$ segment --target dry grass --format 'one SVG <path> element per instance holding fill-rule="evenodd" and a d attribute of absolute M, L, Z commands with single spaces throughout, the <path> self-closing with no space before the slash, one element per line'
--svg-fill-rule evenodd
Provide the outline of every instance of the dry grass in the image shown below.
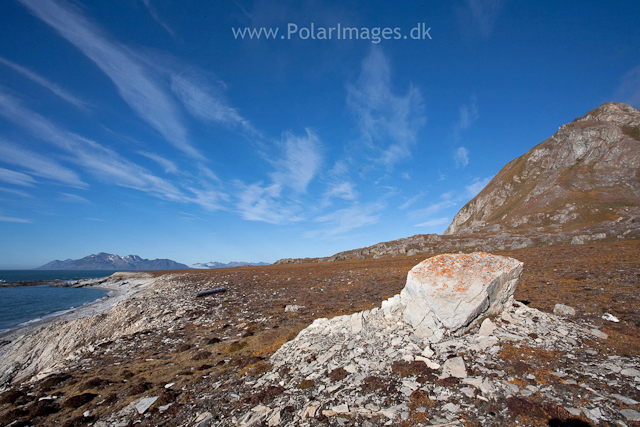
<path fill-rule="evenodd" d="M 89 392 L 98 396 L 76 408 L 60 407 L 58 412 L 33 418 L 32 425 L 62 425 L 91 409 L 97 419 L 120 409 L 136 399 L 145 396 L 164 396 L 166 383 L 174 383 L 173 390 L 180 391 L 162 398 L 169 403 L 176 403 L 163 419 L 157 412 L 158 402 L 149 412 L 153 415 L 140 425 L 179 425 L 169 420 L 175 418 L 180 405 L 191 405 L 198 397 L 196 392 L 182 392 L 182 387 L 207 393 L 216 380 L 231 383 L 265 372 L 269 367 L 267 360 L 282 344 L 293 338 L 316 318 L 347 314 L 381 305 L 381 301 L 399 292 L 403 288 L 408 270 L 424 257 L 400 257 L 394 258 L 299 264 L 200 271 L 185 271 L 184 288 L 190 295 L 211 283 L 225 281 L 229 292 L 206 298 L 207 308 L 182 314 L 186 318 L 195 319 L 222 305 L 226 315 L 225 320 L 209 324 L 190 323 L 183 329 L 161 334 L 140 333 L 100 347 L 91 355 L 91 363 L 66 375 L 51 376 L 28 390 L 23 389 L 1 396 L 0 419 L 27 419 L 29 414 L 18 407 L 45 395 L 57 394 L 61 401 Z M 626 241 L 591 245 L 525 249 L 501 253 L 525 262 L 524 272 L 515 297 L 543 311 L 552 311 L 555 302 L 573 306 L 581 317 L 598 326 L 611 337 L 602 344 L 591 342 L 582 343 L 606 354 L 637 355 L 640 350 L 640 241 Z M 548 383 L 559 380 L 549 375 L 554 358 L 562 355 L 534 349 L 504 347 L 500 355 L 520 371 L 533 373 L 540 382 Z M 267 402 L 283 390 L 260 390 L 248 398 L 256 402 Z M 373 376 L 364 382 L 371 391 L 393 388 L 394 384 L 379 384 Z M 122 344 L 139 345 L 146 342 L 153 344 L 125 356 Z M 619 324 L 606 322 L 599 317 L 606 311 L 622 319 Z M 245 312 L 258 313 L 262 320 L 237 320 Z M 290 304 L 304 306 L 298 313 L 284 313 L 284 307 Z M 163 338 L 180 339 L 181 345 L 163 344 Z M 139 394 L 131 394 L 139 384 L 146 384 Z M 421 413 L 412 411 L 413 420 L 417 422 Z M 530 403 L 515 402 L 512 406 L 525 405 Z M 420 370 L 420 366 L 412 366 L 408 370 Z M 36 392 L 27 397 L 25 391 Z"/>

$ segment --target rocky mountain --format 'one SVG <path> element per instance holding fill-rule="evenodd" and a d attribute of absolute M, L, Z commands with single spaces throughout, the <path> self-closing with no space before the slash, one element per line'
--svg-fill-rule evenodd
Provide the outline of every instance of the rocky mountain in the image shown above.
<path fill-rule="evenodd" d="M 188 269 L 188 266 L 169 259 L 156 259 L 154 260 L 144 259 L 136 255 L 130 255 L 123 257 L 102 252 L 98 254 L 93 254 L 77 260 L 73 260 L 69 259 L 64 261 L 54 260 L 36 269 L 39 270 L 109 270 L 113 271 L 154 270 L 163 270 Z"/>
<path fill-rule="evenodd" d="M 541 227 L 547 229 L 569 230 L 586 227 L 622 217 L 630 209 L 637 209 L 640 205 L 640 111 L 625 104 L 612 102 L 605 104 L 568 124 L 561 126 L 553 136 L 507 164 L 479 194 L 462 208 L 444 234 L 453 235 L 472 233 L 492 226 L 510 230 L 523 230 Z"/>
<path fill-rule="evenodd" d="M 199 269 L 209 269 L 224 268 L 228 268 L 244 266 L 262 266 L 269 265 L 269 263 L 261 262 L 256 263 L 244 262 L 240 262 L 234 261 L 227 263 L 223 263 L 212 261 L 213 262 L 201 263 L 197 263 L 190 266 L 190 268 Z"/>
<path fill-rule="evenodd" d="M 461 209 L 443 235 L 432 234 L 412 236 L 363 248 L 346 251 L 327 257 L 311 259 L 281 259 L 276 264 L 334 261 L 349 259 L 361 259 L 403 255 L 433 255 L 438 253 L 507 250 L 559 244 L 583 244 L 601 240 L 640 239 L 640 112 L 626 104 L 610 102 L 563 126 L 551 137 L 505 165 L 484 189 Z"/>

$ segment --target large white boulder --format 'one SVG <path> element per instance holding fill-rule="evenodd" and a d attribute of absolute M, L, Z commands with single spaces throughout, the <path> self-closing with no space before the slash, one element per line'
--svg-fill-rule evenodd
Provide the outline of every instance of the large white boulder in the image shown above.
<path fill-rule="evenodd" d="M 400 295 L 400 305 L 404 307 L 403 320 L 412 325 L 418 335 L 431 341 L 438 341 L 446 331 L 454 332 L 467 326 L 479 317 L 492 314 L 498 314 L 512 303 L 515 290 L 522 271 L 523 262 L 511 258 L 483 253 L 447 254 L 434 256 L 413 267 L 408 274 L 406 285 Z"/>

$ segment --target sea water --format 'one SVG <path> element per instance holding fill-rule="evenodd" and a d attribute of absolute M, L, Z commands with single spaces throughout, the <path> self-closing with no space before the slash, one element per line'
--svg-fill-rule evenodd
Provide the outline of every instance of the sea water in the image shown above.
<path fill-rule="evenodd" d="M 109 291 L 99 289 L 50 286 L 44 283 L 48 281 L 60 280 L 65 281 L 109 276 L 112 272 L 106 271 L 54 271 L 32 270 L 1 270 L 0 275 L 0 332 L 15 328 L 86 304 L 105 297 Z M 45 281 L 35 286 L 3 286 L 11 283 L 22 282 L 33 282 L 36 281 Z"/>

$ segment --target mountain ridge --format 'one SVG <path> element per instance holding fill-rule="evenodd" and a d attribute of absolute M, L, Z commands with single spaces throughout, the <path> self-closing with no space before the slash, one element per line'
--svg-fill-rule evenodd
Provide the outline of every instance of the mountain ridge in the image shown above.
<path fill-rule="evenodd" d="M 172 270 L 183 269 L 189 269 L 190 267 L 184 264 L 168 259 L 153 259 L 155 260 L 144 259 L 137 255 L 128 255 L 124 257 L 103 252 L 99 252 L 101 253 L 89 255 L 83 258 L 74 260 L 68 259 L 63 261 L 57 260 L 52 261 L 37 268 L 34 270 L 97 270 L 130 271 Z"/>

